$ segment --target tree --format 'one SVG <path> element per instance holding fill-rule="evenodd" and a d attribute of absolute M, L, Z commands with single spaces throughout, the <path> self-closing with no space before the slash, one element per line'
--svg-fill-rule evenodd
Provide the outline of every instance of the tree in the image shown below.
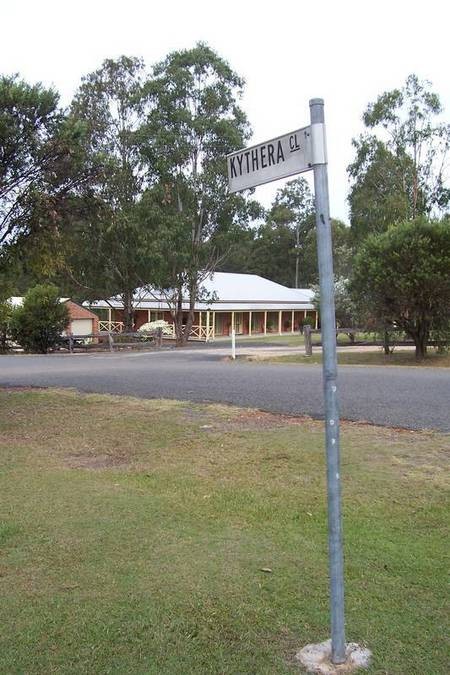
<path fill-rule="evenodd" d="M 166 290 L 174 318 L 178 344 L 185 342 L 189 336 L 194 314 L 194 307 L 200 292 L 202 280 L 217 267 L 220 260 L 218 240 L 222 240 L 223 234 L 246 213 L 245 200 L 242 196 L 228 195 L 225 157 L 229 153 L 241 147 L 249 136 L 249 128 L 244 114 L 237 104 L 244 83 L 224 60 L 204 44 L 199 43 L 193 49 L 173 52 L 153 68 L 153 74 L 146 86 L 146 99 L 150 108 L 142 131 L 142 153 L 149 165 L 154 168 L 158 183 L 148 190 L 142 214 L 156 243 L 154 270 L 158 276 L 158 286 Z M 183 326 L 183 302 L 189 303 L 187 323 Z"/>
<path fill-rule="evenodd" d="M 247 229 L 237 228 L 233 235 L 233 244 L 220 266 L 221 271 L 231 271 L 257 274 L 281 284 L 292 287 L 294 283 L 297 252 L 295 231 L 288 225 L 282 222 L 278 223 L 266 216 L 266 220 L 257 227 Z M 334 269 L 337 277 L 349 278 L 352 255 L 350 244 L 350 228 L 341 221 L 331 219 L 333 242 Z M 304 288 L 318 283 L 318 272 L 316 230 L 313 226 L 301 239 L 299 271 L 299 285 Z"/>
<path fill-rule="evenodd" d="M 336 328 L 356 328 L 361 322 L 360 318 L 361 314 L 350 292 L 350 283 L 348 279 L 340 278 L 335 278 L 334 289 L 335 314 L 336 324 Z M 313 302 L 318 312 L 320 312 L 320 287 L 315 285 Z M 355 337 L 354 333 L 348 333 L 349 339 L 353 342 Z"/>
<path fill-rule="evenodd" d="M 12 306 L 10 302 L 6 300 L 7 301 L 0 301 L 0 353 L 4 353 L 8 351 L 9 347 L 10 326 L 12 315 L 13 310 Z"/>
<path fill-rule="evenodd" d="M 90 178 L 95 169 L 86 162 L 82 152 L 81 141 L 84 130 L 82 125 L 67 117 L 59 105 L 59 94 L 52 89 L 46 89 L 40 84 L 31 85 L 14 76 L 0 78 L 0 246 L 4 246 L 16 240 L 18 236 L 44 229 L 54 229 L 61 222 L 70 200 Z"/>
<path fill-rule="evenodd" d="M 150 280 L 151 266 L 150 261 L 151 241 L 145 228 L 136 215 L 136 206 L 148 182 L 151 172 L 140 151 L 144 108 L 143 87 L 145 79 L 144 64 L 140 59 L 123 56 L 116 60 L 107 59 L 99 69 L 84 78 L 71 106 L 71 117 L 86 124 L 85 151 L 92 161 L 102 166 L 102 171 L 98 173 L 94 192 L 97 210 L 77 220 L 71 237 L 73 254 L 69 261 L 73 277 L 88 296 L 109 297 L 113 294 L 120 294 L 123 300 L 125 329 L 131 330 L 133 326 L 133 297 L 136 289 Z"/>
<path fill-rule="evenodd" d="M 295 275 L 294 259 L 295 243 L 295 235 L 293 231 L 287 224 L 268 221 L 262 224 L 257 228 L 251 254 L 249 257 L 250 271 L 276 282 L 289 287 L 293 286 Z"/>
<path fill-rule="evenodd" d="M 436 330 L 449 336 L 450 296 L 450 221 L 429 222 L 422 218 L 396 225 L 384 233 L 371 235 L 366 240 L 355 258 L 351 286 L 354 299 L 385 326 L 402 329 L 413 339 L 416 349 L 416 358 L 421 359 L 425 356 L 431 332 Z"/>
<path fill-rule="evenodd" d="M 299 288 L 301 254 L 304 240 L 307 235 L 315 226 L 314 219 L 314 201 L 308 184 L 305 179 L 300 177 L 294 180 L 290 181 L 282 188 L 277 191 L 274 202 L 270 211 L 269 218 L 278 225 L 282 224 L 292 229 L 295 235 L 295 247 L 293 252 L 295 257 L 295 275 L 294 284 L 295 288 Z M 292 281 L 286 285 L 291 285 Z"/>
<path fill-rule="evenodd" d="M 421 216 L 442 215 L 448 212 L 450 201 L 450 190 L 446 183 L 445 164 L 450 142 L 450 125 L 438 121 L 442 108 L 438 95 L 431 91 L 429 81 L 420 82 L 416 75 L 409 75 L 403 88 L 383 93 L 374 103 L 370 103 L 363 116 L 365 126 L 371 130 L 353 141 L 356 152 L 355 160 L 348 169 L 352 184 L 349 200 L 351 226 L 355 242 L 359 242 L 369 233 L 385 231 L 390 225 Z"/>
<path fill-rule="evenodd" d="M 57 344 L 62 332 L 66 329 L 69 322 L 69 313 L 66 305 L 60 302 L 58 290 L 55 286 L 48 284 L 46 285 L 38 285 L 28 291 L 24 298 L 22 306 L 14 309 L 10 323 L 11 335 L 26 351 L 36 351 L 42 353 L 46 353 Z"/>
<path fill-rule="evenodd" d="M 228 232 L 224 234 L 224 242 L 218 242 L 221 252 L 221 260 L 217 267 L 217 271 L 225 272 L 244 273 L 253 273 L 253 255 L 255 238 L 257 230 L 253 227 L 239 226 L 238 224 L 234 227 L 229 228 Z"/>

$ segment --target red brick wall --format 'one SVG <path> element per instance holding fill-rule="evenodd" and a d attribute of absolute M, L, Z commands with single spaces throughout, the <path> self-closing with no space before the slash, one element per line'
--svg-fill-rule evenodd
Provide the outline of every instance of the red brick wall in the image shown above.
<path fill-rule="evenodd" d="M 134 326 L 134 330 L 138 329 L 143 325 L 148 322 L 148 314 L 147 310 L 136 310 L 134 319 L 135 321 Z"/>

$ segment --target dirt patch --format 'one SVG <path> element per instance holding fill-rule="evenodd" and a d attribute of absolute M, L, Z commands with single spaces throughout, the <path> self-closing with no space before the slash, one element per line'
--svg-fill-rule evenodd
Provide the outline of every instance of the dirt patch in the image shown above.
<path fill-rule="evenodd" d="M 111 468 L 124 468 L 129 466 L 129 460 L 124 457 L 104 454 L 98 455 L 74 454 L 71 455 L 67 455 L 64 460 L 64 465 L 69 468 L 77 469 L 100 470 Z"/>
<path fill-rule="evenodd" d="M 27 385 L 28 386 L 22 385 L 14 385 L 10 386 L 0 386 L 0 390 L 5 393 L 13 393 L 27 391 L 44 391 L 48 388 L 44 387 Z"/>
<path fill-rule="evenodd" d="M 182 413 L 186 421 L 193 421 L 198 422 L 202 431 L 221 432 L 268 429 L 290 426 L 302 426 L 313 423 L 312 417 L 304 416 L 297 416 L 268 412 L 255 409 L 243 409 L 239 410 L 230 408 L 229 411 L 224 404 L 219 411 L 216 406 L 204 409 L 195 409 L 183 408 Z"/>
<path fill-rule="evenodd" d="M 248 411 L 244 410 L 231 419 L 231 422 L 238 427 L 267 428 L 286 426 L 300 426 L 312 421 L 310 417 L 306 416 L 295 417 L 293 416 L 267 412 L 261 411 L 256 411 L 252 410 Z"/>

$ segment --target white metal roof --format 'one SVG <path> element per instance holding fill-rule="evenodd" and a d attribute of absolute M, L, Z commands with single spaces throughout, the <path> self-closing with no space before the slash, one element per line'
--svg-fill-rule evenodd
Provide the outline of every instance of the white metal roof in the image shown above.
<path fill-rule="evenodd" d="M 202 285 L 209 293 L 215 292 L 218 296 L 219 302 L 232 302 L 237 301 L 241 303 L 254 302 L 311 302 L 314 294 L 310 289 L 295 289 L 289 288 L 254 274 L 228 273 L 216 272 L 208 277 Z"/>
<path fill-rule="evenodd" d="M 315 309 L 312 300 L 315 293 L 309 289 L 292 289 L 254 274 L 214 272 L 200 286 L 214 299 L 210 302 L 197 302 L 195 309 L 199 310 L 232 311 L 255 311 L 289 309 Z M 140 309 L 167 309 L 167 303 L 162 293 L 155 289 L 138 289 L 135 294 L 135 308 Z M 121 298 L 116 296 L 108 301 L 86 302 L 88 306 L 123 308 Z M 183 302 L 183 308 L 188 310 L 188 304 Z"/>
<path fill-rule="evenodd" d="M 13 296 L 9 298 L 8 302 L 14 307 L 18 307 L 23 305 L 24 296 Z M 59 302 L 63 303 L 67 301 L 71 298 L 59 298 Z"/>

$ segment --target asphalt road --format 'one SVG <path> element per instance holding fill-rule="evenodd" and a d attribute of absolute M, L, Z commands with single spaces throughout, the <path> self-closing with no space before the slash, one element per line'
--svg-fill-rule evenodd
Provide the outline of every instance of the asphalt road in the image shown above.
<path fill-rule="evenodd" d="M 130 395 L 148 398 L 169 398 L 198 401 L 217 401 L 297 415 L 309 415 L 315 418 L 323 418 L 322 373 L 320 365 L 303 366 L 237 361 L 224 361 L 221 350 L 204 348 L 184 351 L 142 352 L 109 354 L 17 355 L 0 357 L 0 386 L 43 386 L 72 387 L 82 391 Z M 339 369 L 339 384 L 341 415 L 343 419 L 365 421 L 381 425 L 414 429 L 427 428 L 450 432 L 450 370 L 443 368 L 374 367 L 346 366 Z"/>

